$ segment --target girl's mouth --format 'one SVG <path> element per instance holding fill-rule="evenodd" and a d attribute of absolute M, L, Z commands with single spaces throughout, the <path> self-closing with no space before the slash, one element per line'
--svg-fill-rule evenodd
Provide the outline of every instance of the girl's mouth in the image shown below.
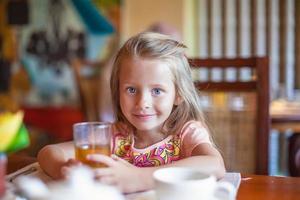
<path fill-rule="evenodd" d="M 147 120 L 153 117 L 154 116 L 156 115 L 152 114 L 133 114 L 134 117 L 142 120 Z"/>

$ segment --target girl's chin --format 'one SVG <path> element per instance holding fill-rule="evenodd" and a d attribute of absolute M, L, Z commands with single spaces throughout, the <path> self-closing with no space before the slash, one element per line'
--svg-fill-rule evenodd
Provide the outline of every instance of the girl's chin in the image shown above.
<path fill-rule="evenodd" d="M 151 118 L 153 119 L 146 119 L 148 120 L 143 119 L 131 118 L 131 120 L 129 120 L 132 125 L 138 130 L 143 131 L 150 131 L 155 129 L 159 129 L 163 124 L 163 121 L 161 124 L 158 120 Z"/>
<path fill-rule="evenodd" d="M 149 124 L 145 123 L 133 123 L 134 126 L 137 130 L 142 131 L 149 131 L 157 128 L 158 126 L 148 123 Z"/>

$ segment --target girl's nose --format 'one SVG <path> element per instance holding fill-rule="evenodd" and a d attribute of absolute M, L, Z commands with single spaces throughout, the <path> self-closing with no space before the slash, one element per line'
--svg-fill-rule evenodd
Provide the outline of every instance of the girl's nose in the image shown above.
<path fill-rule="evenodd" d="M 147 94 L 141 94 L 138 99 L 137 104 L 138 107 L 142 109 L 147 109 L 151 107 L 151 98 L 149 98 Z"/>

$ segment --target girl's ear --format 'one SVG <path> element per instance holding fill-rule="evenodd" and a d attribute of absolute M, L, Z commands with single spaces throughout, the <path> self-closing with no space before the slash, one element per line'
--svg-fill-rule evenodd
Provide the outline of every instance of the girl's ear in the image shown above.
<path fill-rule="evenodd" d="M 182 98 L 178 93 L 175 98 L 174 105 L 178 106 L 183 100 Z"/>

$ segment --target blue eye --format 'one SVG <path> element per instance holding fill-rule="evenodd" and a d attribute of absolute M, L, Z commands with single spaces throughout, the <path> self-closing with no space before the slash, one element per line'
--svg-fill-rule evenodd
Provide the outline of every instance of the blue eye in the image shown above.
<path fill-rule="evenodd" d="M 132 94 L 136 93 L 136 89 L 132 87 L 129 87 L 126 89 L 128 93 Z"/>
<path fill-rule="evenodd" d="M 160 95 L 162 91 L 162 90 L 158 88 L 154 88 L 153 90 L 152 88 L 152 94 L 155 95 Z"/>

